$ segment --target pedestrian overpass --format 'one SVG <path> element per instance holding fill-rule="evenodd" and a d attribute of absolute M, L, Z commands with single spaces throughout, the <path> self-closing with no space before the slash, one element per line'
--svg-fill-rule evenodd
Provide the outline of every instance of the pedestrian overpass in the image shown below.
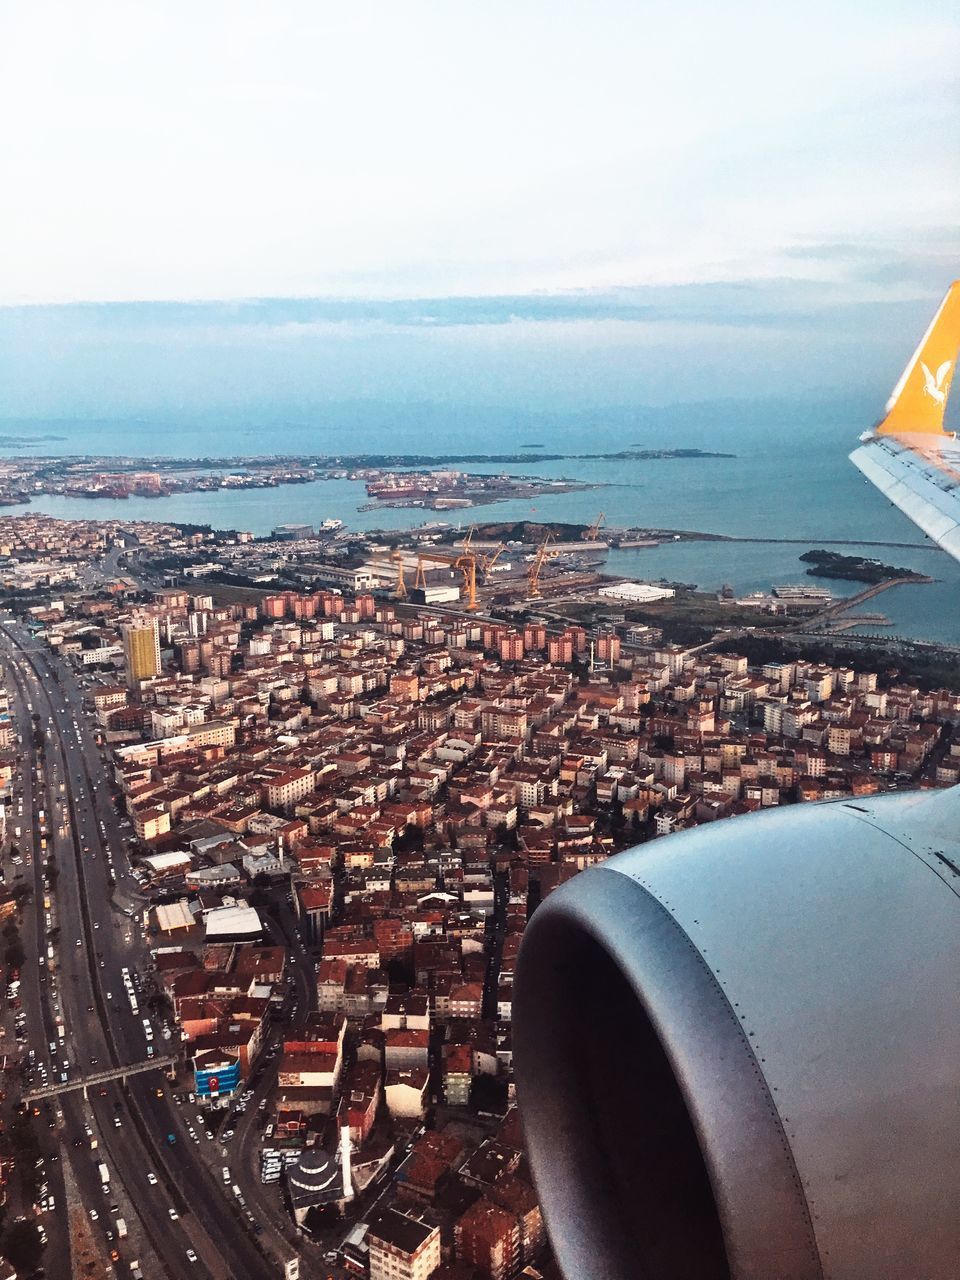
<path fill-rule="evenodd" d="M 164 1068 L 176 1064 L 177 1058 L 173 1056 L 165 1056 L 150 1059 L 142 1062 L 127 1064 L 108 1070 L 92 1073 L 84 1077 L 66 1082 L 54 1083 L 23 1093 L 23 1101 L 29 1104 L 40 1100 L 73 1092 L 82 1091 L 86 1099 L 90 1087 L 118 1080 L 125 1082 L 128 1077 Z"/>

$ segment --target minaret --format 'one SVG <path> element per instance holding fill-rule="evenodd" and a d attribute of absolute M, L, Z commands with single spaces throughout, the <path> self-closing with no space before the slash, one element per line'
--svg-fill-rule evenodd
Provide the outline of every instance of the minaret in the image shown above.
<path fill-rule="evenodd" d="M 349 1123 L 342 1122 L 340 1130 L 340 1151 L 343 1185 L 343 1200 L 350 1200 L 353 1196 L 351 1165 L 351 1144 Z"/>

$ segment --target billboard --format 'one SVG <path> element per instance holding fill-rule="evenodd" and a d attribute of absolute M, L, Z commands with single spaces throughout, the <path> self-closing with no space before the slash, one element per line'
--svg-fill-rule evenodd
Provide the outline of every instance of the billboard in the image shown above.
<path fill-rule="evenodd" d="M 195 1092 L 198 1098 L 213 1099 L 233 1093 L 239 1085 L 241 1080 L 239 1059 L 221 1063 L 214 1067 L 195 1069 Z"/>

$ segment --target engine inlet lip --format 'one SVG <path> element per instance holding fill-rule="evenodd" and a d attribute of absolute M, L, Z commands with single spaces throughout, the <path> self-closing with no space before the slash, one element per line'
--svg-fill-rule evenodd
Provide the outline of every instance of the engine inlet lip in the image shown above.
<path fill-rule="evenodd" d="M 528 925 L 518 961 L 514 995 L 516 1078 L 532 1167 L 559 1262 L 568 1276 L 588 1275 L 609 1280 L 632 1280 L 646 1273 L 610 1206 L 599 1206 L 579 1176 L 591 1142 L 568 1061 L 559 1049 L 569 1012 L 561 996 L 572 958 L 587 940 L 614 963 L 655 1032 L 682 1095 L 710 1181 L 731 1280 L 822 1280 L 823 1270 L 807 1202 L 781 1118 L 746 1031 L 703 955 L 667 909 L 637 881 L 609 865 L 589 870 L 549 896 Z"/>

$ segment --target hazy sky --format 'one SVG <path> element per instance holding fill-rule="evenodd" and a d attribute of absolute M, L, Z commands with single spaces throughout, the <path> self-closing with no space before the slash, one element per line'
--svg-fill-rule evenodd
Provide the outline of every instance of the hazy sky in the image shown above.
<path fill-rule="evenodd" d="M 895 3 L 644 3 L 640 0 L 421 0 L 136 2 L 6 0 L 0 6 L 1 302 L 340 295 L 399 297 L 491 294 L 781 276 L 844 280 L 849 265 L 842 246 L 939 260 L 960 203 L 960 33 L 955 4 Z"/>
<path fill-rule="evenodd" d="M 955 2 L 645 3 L 640 0 L 349 0 L 66 1 L 0 0 L 0 417 L 101 416 L 301 407 L 355 398 L 570 407 L 853 392 L 878 409 L 947 282 L 960 273 L 960 36 Z"/>

